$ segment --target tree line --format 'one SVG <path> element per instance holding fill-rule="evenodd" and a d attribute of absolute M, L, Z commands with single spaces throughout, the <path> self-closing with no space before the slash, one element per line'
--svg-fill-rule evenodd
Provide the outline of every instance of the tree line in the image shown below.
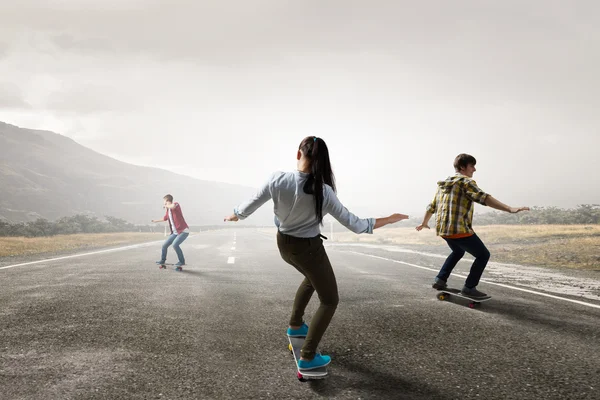
<path fill-rule="evenodd" d="M 0 220 L 0 237 L 14 236 L 29 237 L 52 236 L 62 234 L 96 233 L 133 232 L 161 232 L 165 229 L 163 225 L 136 225 L 119 218 L 107 216 L 102 220 L 93 216 L 79 214 L 73 216 L 61 218 L 55 221 L 40 218 L 34 221 L 16 223 Z M 477 225 L 509 225 L 513 224 L 542 225 L 554 224 L 561 225 L 588 224 L 600 224 L 600 204 L 582 204 L 573 209 L 566 209 L 555 207 L 532 207 L 531 211 L 515 214 L 511 214 L 498 211 L 493 211 L 477 215 L 476 220 Z M 215 225 L 213 226 L 189 227 L 194 230 L 219 229 L 224 227 Z"/>
<path fill-rule="evenodd" d="M 39 218 L 34 221 L 16 223 L 0 220 L 0 236 L 19 236 L 30 237 L 51 236 L 63 234 L 92 233 L 134 232 L 145 231 L 150 232 L 152 227 L 146 226 L 138 226 L 118 218 L 107 216 L 102 220 L 96 217 L 78 214 L 73 216 L 61 218 L 55 221 L 50 221 L 43 218 Z"/>
<path fill-rule="evenodd" d="M 34 221 L 14 223 L 0 219 L 0 237 L 48 237 L 58 235 L 90 233 L 142 232 L 163 232 L 166 224 L 168 229 L 168 223 L 158 224 L 138 225 L 130 223 L 123 219 L 107 216 L 102 219 L 92 216 L 77 214 L 77 215 L 61 218 L 55 221 L 50 221 L 43 218 L 39 218 Z M 215 225 L 190 226 L 190 230 L 196 232 L 217 229 L 230 229 L 235 227 L 231 225 L 227 226 Z"/>
<path fill-rule="evenodd" d="M 580 204 L 576 208 L 570 209 L 566 209 L 555 207 L 532 207 L 530 211 L 513 214 L 497 211 L 479 214 L 475 219 L 476 225 L 494 225 L 498 224 L 507 225 L 516 224 L 539 225 L 547 225 L 551 224 L 556 225 L 593 224 L 600 224 L 600 204 Z"/>

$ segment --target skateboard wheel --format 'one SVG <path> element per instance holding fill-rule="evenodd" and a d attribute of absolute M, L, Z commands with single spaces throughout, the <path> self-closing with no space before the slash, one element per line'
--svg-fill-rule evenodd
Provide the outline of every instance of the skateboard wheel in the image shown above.
<path fill-rule="evenodd" d="M 300 372 L 297 372 L 297 376 L 298 378 L 301 382 L 305 382 L 306 380 Z"/>
<path fill-rule="evenodd" d="M 437 296 L 439 300 L 443 300 L 442 301 L 446 299 L 446 296 L 443 294 L 438 294 L 438 296 Z"/>
<path fill-rule="evenodd" d="M 291 344 L 288 344 L 288 350 L 291 352 L 289 353 L 293 353 L 293 348 Z"/>

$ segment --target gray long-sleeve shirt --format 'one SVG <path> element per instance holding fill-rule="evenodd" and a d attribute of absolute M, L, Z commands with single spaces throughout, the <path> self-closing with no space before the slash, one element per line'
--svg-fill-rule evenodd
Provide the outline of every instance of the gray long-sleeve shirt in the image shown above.
<path fill-rule="evenodd" d="M 316 215 L 313 195 L 304 193 L 303 188 L 309 174 L 300 171 L 288 172 L 279 171 L 272 174 L 269 180 L 258 190 L 254 196 L 234 209 L 235 215 L 241 220 L 249 216 L 270 199 L 274 201 L 275 224 L 282 233 L 297 237 L 314 237 L 320 235 L 320 227 Z M 324 184 L 323 216 L 329 214 L 347 228 L 356 233 L 367 233 L 372 234 L 375 223 L 375 218 L 361 219 L 346 209 L 337 197 L 331 186 Z"/>

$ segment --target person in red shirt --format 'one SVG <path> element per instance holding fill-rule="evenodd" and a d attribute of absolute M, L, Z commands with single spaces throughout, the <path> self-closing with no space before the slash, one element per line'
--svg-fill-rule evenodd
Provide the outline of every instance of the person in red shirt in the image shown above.
<path fill-rule="evenodd" d="M 179 262 L 174 265 L 180 271 L 185 264 L 185 259 L 182 251 L 180 247 L 181 243 L 186 240 L 189 235 L 189 228 L 182 214 L 181 206 L 177 202 L 173 203 L 173 196 L 169 194 L 163 197 L 164 203 L 163 207 L 166 211 L 165 215 L 162 219 L 152 220 L 152 223 L 168 221 L 171 233 L 171 234 L 165 241 L 162 247 L 162 253 L 160 261 L 155 262 L 158 264 L 165 264 L 166 260 L 168 247 L 172 244 L 175 251 L 178 257 Z"/>

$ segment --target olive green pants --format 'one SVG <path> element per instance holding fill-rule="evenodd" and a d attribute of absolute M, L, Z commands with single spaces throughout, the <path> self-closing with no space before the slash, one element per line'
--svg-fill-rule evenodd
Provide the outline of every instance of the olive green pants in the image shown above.
<path fill-rule="evenodd" d="M 299 238 L 277 232 L 277 243 L 282 259 L 297 269 L 305 277 L 297 290 L 289 324 L 293 326 L 302 326 L 305 310 L 315 290 L 320 300 L 320 304 L 310 323 L 307 335 L 300 356 L 310 361 L 315 357 L 317 347 L 335 312 L 339 301 L 337 283 L 333 270 L 323 245 L 323 240 L 319 236 L 312 238 Z"/>

